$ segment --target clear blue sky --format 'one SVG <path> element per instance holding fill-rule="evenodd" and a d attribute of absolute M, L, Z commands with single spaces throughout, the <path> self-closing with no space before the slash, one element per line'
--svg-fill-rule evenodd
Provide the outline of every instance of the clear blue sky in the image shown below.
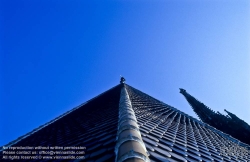
<path fill-rule="evenodd" d="M 159 1 L 123 0 L 101 1 L 67 0 L 1 0 L 0 9 L 0 105 L 0 146 L 5 144 L 49 121 L 67 111 L 118 84 L 120 75 L 125 76 L 128 84 L 150 95 L 195 117 L 195 115 L 185 99 L 179 92 L 180 87 L 185 89 L 192 95 L 214 110 L 222 112 L 225 108 L 234 113 L 250 124 L 250 1 L 236 0 L 201 1 L 195 0 L 176 1 L 172 0 Z"/>

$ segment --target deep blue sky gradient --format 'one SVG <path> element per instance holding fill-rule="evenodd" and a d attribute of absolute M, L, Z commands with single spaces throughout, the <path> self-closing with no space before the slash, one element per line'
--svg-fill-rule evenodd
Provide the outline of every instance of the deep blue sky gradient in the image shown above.
<path fill-rule="evenodd" d="M 120 0 L 116 1 L 52 0 L 1 0 L 0 33 L 0 146 L 5 144 L 49 121 L 69 110 L 118 84 L 121 74 L 125 77 L 128 84 L 192 116 L 196 116 L 184 98 L 179 92 L 179 88 L 183 88 L 198 99 L 214 110 L 222 112 L 226 108 L 250 124 L 250 2 L 246 0 L 216 1 L 200 1 L 196 0 L 174 1 L 144 1 Z"/>

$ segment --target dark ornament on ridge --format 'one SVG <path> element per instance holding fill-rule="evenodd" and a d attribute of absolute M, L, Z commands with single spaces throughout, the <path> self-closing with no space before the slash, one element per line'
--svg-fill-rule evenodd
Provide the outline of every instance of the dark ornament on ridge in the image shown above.
<path fill-rule="evenodd" d="M 120 83 L 122 83 L 120 84 L 125 83 L 125 78 L 121 76 Z"/>

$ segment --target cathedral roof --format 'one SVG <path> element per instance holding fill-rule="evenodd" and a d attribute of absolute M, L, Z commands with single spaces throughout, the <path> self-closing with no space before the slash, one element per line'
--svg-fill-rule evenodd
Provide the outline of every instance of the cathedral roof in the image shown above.
<path fill-rule="evenodd" d="M 84 161 L 128 161 L 133 158 L 145 161 L 234 161 L 249 161 L 250 157 L 248 148 L 249 146 L 211 126 L 200 121 L 169 105 L 162 102 L 122 82 L 120 84 L 101 94 L 66 113 L 19 138 L 4 146 L 6 147 L 23 146 L 37 147 L 35 146 L 85 147 Z M 121 137 L 121 132 L 130 131 L 129 135 Z M 127 146 L 129 151 L 121 146 L 127 144 L 132 141 L 134 142 Z M 133 147 L 137 142 L 140 142 L 140 148 Z M 124 126 L 127 121 L 128 125 Z"/>

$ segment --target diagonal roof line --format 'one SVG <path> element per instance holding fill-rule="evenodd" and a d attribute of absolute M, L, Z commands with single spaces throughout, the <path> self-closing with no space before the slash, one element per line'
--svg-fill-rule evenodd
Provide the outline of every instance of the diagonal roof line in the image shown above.
<path fill-rule="evenodd" d="M 79 105 L 68 111 L 57 117 L 46 123 L 42 125 L 37 128 L 36 128 L 22 136 L 21 136 L 5 145 L 4 145 L 0 148 L 0 152 L 4 150 L 3 147 L 3 146 L 6 147 L 10 147 L 15 144 L 21 141 L 31 135 L 37 132 L 51 124 L 65 116 L 80 108 L 81 107 L 95 99 L 114 89 L 119 86 L 121 85 L 119 84 L 113 87 L 91 99 Z"/>

